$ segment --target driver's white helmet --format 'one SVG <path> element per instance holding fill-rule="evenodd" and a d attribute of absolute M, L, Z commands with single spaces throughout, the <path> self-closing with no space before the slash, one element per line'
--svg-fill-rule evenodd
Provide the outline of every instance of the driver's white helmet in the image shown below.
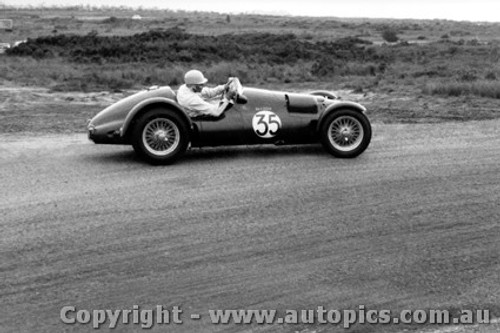
<path fill-rule="evenodd" d="M 185 84 L 190 85 L 195 85 L 204 84 L 208 81 L 204 76 L 202 72 L 198 70 L 190 70 L 185 74 L 184 78 Z"/>

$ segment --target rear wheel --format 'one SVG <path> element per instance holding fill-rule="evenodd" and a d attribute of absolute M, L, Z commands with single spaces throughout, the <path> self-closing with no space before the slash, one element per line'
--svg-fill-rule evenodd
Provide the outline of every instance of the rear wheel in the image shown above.
<path fill-rule="evenodd" d="M 140 116 L 136 122 L 132 134 L 132 144 L 134 149 L 139 156 L 148 162 L 154 164 L 169 164 L 173 162 L 186 151 L 189 141 L 189 133 L 188 126 L 185 122 L 176 112 L 166 109 L 152 109 Z"/>
<path fill-rule="evenodd" d="M 361 154 L 368 146 L 371 140 L 371 126 L 369 120 L 363 113 L 347 109 L 342 109 L 329 114 L 323 122 L 320 128 L 320 133 L 321 141 L 325 149 L 334 156 L 342 158 L 353 158 Z"/>

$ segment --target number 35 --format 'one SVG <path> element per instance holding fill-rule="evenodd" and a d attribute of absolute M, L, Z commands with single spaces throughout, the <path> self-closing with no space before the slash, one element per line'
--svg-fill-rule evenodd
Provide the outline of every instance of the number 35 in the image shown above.
<path fill-rule="evenodd" d="M 275 136 L 279 131 L 281 127 L 281 121 L 278 116 L 274 113 L 270 111 L 260 111 L 254 115 L 252 123 L 254 131 L 258 136 L 266 138 L 270 138 Z"/>

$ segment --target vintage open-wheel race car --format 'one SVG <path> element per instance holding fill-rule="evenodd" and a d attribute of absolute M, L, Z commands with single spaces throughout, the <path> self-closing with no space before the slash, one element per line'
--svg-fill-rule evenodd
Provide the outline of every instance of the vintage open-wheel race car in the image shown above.
<path fill-rule="evenodd" d="M 363 153 L 370 143 L 372 132 L 369 120 L 365 114 L 366 109 L 358 103 L 338 99 L 333 93 L 326 91 L 317 91 L 306 93 L 293 93 L 243 87 L 236 78 L 231 84 L 225 96 L 231 96 L 231 107 L 218 117 L 209 116 L 189 117 L 184 109 L 177 103 L 175 91 L 168 86 L 148 88 L 118 101 L 100 112 L 87 123 L 89 139 L 98 144 L 124 144 L 131 145 L 140 157 L 152 164 L 169 164 L 176 160 L 190 147 L 273 144 L 308 144 L 321 142 L 325 149 L 334 156 L 342 158 L 353 158 Z"/>

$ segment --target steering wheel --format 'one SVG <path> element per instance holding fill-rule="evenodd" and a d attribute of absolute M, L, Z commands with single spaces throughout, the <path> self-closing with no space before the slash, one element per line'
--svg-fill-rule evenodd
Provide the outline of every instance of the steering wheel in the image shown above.
<path fill-rule="evenodd" d="M 243 94 L 243 88 L 238 78 L 234 77 L 230 77 L 232 78 L 229 78 L 229 84 L 224 93 L 222 98 L 225 98 L 233 103 L 244 104 L 248 101 L 246 97 Z"/>

